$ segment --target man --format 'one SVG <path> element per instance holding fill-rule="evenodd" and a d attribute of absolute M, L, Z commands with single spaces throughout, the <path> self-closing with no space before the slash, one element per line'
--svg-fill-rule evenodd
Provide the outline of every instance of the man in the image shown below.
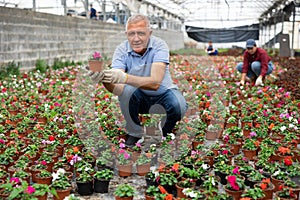
<path fill-rule="evenodd" d="M 97 19 L 97 15 L 96 11 L 95 7 L 94 9 L 92 4 L 90 4 L 90 19 Z"/>
<path fill-rule="evenodd" d="M 128 137 L 124 144 L 128 147 L 132 147 L 137 143 L 143 142 L 143 129 L 138 118 L 140 113 L 147 113 L 155 106 L 159 105 L 165 109 L 166 117 L 162 126 L 161 131 L 164 138 L 169 133 L 171 133 L 177 122 L 182 119 L 187 109 L 187 105 L 185 99 L 179 91 L 177 86 L 173 84 L 169 70 L 169 50 L 167 44 L 159 38 L 152 36 L 152 32 L 148 18 L 143 15 L 139 14 L 130 17 L 127 22 L 126 27 L 126 32 L 127 40 L 120 44 L 115 50 L 112 61 L 112 69 L 97 73 L 92 74 L 91 78 L 97 81 L 101 81 L 108 90 L 118 96 L 122 113 L 126 121 L 126 129 L 128 133 Z"/>
<path fill-rule="evenodd" d="M 271 74 L 273 70 L 274 66 L 271 60 L 266 51 L 261 48 L 257 48 L 255 40 L 249 38 L 246 42 L 246 47 L 247 49 L 244 53 L 244 58 L 243 62 L 240 62 L 236 67 L 238 71 L 242 73 L 242 78 L 241 76 L 240 84 L 243 85 L 245 84 L 246 76 L 251 79 L 252 85 L 259 86 L 263 85 L 263 82 L 265 78 L 265 76 Z"/>
<path fill-rule="evenodd" d="M 208 46 L 206 49 L 207 54 L 211 56 L 214 55 L 218 55 L 218 50 L 213 48 L 213 46 L 212 41 L 209 41 Z"/>

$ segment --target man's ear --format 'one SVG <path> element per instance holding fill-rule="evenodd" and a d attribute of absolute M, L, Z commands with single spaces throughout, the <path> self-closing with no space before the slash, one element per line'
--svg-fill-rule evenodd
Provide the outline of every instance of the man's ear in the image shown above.
<path fill-rule="evenodd" d="M 150 30 L 149 32 L 150 36 L 152 34 L 152 30 Z"/>

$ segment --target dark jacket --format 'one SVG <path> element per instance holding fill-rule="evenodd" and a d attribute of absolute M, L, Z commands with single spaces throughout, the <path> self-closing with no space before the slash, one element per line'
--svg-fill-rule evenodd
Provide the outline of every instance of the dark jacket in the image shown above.
<path fill-rule="evenodd" d="M 250 65 L 251 65 L 251 63 L 255 61 L 259 61 L 261 64 L 261 74 L 259 75 L 265 76 L 267 72 L 268 68 L 268 64 L 271 59 L 265 50 L 261 48 L 257 48 L 256 52 L 252 55 L 247 52 L 249 51 L 245 51 L 244 54 L 244 59 L 243 64 L 242 73 L 247 73 Z"/>

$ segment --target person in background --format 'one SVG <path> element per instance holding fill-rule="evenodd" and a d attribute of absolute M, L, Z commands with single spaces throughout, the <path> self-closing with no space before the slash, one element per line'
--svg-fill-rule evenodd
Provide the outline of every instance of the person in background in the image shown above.
<path fill-rule="evenodd" d="M 90 16 L 90 19 L 97 19 L 97 12 L 95 8 L 94 9 L 92 4 L 90 4 L 90 14 L 89 12 Z"/>
<path fill-rule="evenodd" d="M 265 76 L 271 74 L 274 68 L 274 66 L 272 62 L 270 57 L 265 50 L 256 46 L 256 42 L 252 39 L 248 39 L 246 42 L 246 50 L 244 53 L 243 62 L 238 63 L 236 67 L 237 70 L 242 74 L 241 77 L 240 84 L 243 85 L 245 84 L 246 77 L 250 78 L 251 84 L 257 86 L 261 86 L 264 84 Z"/>
<path fill-rule="evenodd" d="M 218 55 L 218 50 L 214 48 L 213 47 L 212 41 L 209 41 L 208 46 L 206 49 L 207 54 L 210 55 Z"/>
<path fill-rule="evenodd" d="M 128 134 L 125 144 L 129 148 L 134 146 L 137 143 L 141 143 L 145 140 L 143 136 L 144 132 L 139 119 L 139 114 L 145 114 L 149 112 L 153 106 L 158 106 L 164 109 L 166 114 L 165 119 L 162 119 L 160 128 L 163 138 L 172 132 L 177 122 L 181 120 L 185 114 L 187 109 L 187 104 L 185 99 L 178 89 L 178 86 L 173 83 L 169 69 L 169 49 L 165 41 L 152 35 L 149 19 L 145 15 L 137 14 L 129 18 L 126 24 L 126 32 L 127 39 L 118 46 L 115 51 L 112 60 L 112 69 L 90 74 L 92 80 L 103 83 L 107 90 L 119 96 L 118 97 L 122 113 L 126 121 L 126 130 Z"/>

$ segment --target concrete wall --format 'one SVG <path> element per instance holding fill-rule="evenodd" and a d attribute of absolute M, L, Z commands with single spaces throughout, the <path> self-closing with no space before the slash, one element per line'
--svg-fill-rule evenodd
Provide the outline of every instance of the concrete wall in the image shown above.
<path fill-rule="evenodd" d="M 98 21 L 67 16 L 61 16 L 43 13 L 39 13 L 21 9 L 0 7 L 0 66 L 6 63 L 13 61 L 21 63 L 22 68 L 33 68 L 37 59 L 42 59 L 47 61 L 49 65 L 52 65 L 55 58 L 73 61 L 86 61 L 89 56 L 97 50 L 111 58 L 116 46 L 121 42 L 126 39 L 123 25 L 105 23 Z M 184 47 L 184 37 L 182 32 L 162 30 L 154 30 L 153 34 L 164 39 L 168 43 L 170 50 L 176 50 Z"/>

